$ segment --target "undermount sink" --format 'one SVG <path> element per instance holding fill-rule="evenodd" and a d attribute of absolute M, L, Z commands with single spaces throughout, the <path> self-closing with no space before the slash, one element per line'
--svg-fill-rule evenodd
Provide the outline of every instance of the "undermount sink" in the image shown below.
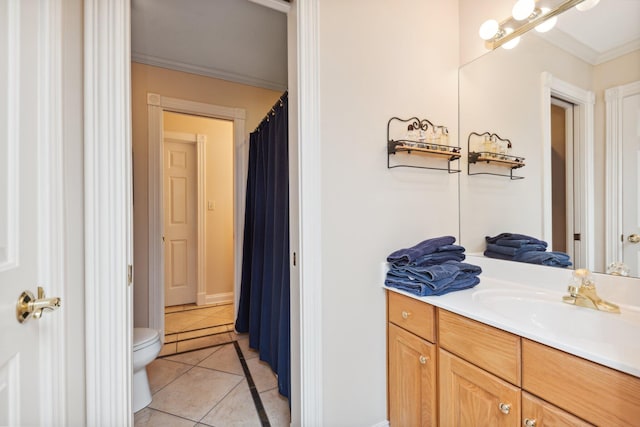
<path fill-rule="evenodd" d="M 524 327 L 543 330 L 560 338 L 569 336 L 573 338 L 598 342 L 602 345 L 636 336 L 640 330 L 640 312 L 637 308 L 623 307 L 621 314 L 613 314 L 563 303 L 561 295 L 538 291 L 503 289 L 487 289 L 474 291 L 473 300 L 494 313 L 517 322 Z"/>

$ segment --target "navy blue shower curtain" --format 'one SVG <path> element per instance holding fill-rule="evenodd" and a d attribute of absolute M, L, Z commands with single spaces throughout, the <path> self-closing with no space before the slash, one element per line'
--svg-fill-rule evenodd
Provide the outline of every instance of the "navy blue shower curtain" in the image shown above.
<path fill-rule="evenodd" d="M 249 332 L 249 346 L 259 351 L 260 359 L 268 363 L 277 375 L 279 392 L 289 398 L 290 386 L 290 309 L 289 230 L 288 111 L 287 92 L 281 99 L 254 132 L 250 134 L 249 160 L 247 181 L 241 287 L 236 328 L 237 332 Z"/>

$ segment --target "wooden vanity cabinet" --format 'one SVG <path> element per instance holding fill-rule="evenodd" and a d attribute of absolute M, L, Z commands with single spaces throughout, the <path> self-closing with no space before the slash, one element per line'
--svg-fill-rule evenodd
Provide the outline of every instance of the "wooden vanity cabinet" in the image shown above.
<path fill-rule="evenodd" d="M 434 307 L 421 302 L 393 292 L 388 292 L 388 394 L 389 418 L 391 427 L 416 426 L 437 426 L 437 394 L 436 367 L 435 324 Z"/>
<path fill-rule="evenodd" d="M 391 426 L 423 426 L 464 427 L 469 426 L 580 427 L 593 425 L 604 426 L 640 426 L 640 378 L 632 376 L 448 311 L 388 290 L 388 354 L 389 416 Z"/>
<path fill-rule="evenodd" d="M 520 423 L 520 396 L 521 392 L 519 388 L 440 348 L 439 353 L 439 369 L 438 376 L 440 385 L 439 390 L 440 412 L 440 426 L 455 426 L 518 427 Z"/>

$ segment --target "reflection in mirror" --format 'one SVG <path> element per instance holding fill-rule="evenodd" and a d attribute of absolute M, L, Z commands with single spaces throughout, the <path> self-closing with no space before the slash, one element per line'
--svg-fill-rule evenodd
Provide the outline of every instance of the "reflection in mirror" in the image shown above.
<path fill-rule="evenodd" d="M 494 236 L 506 232 L 526 234 L 548 242 L 550 250 L 569 253 L 575 267 L 604 273 L 612 262 L 625 263 L 632 276 L 639 277 L 640 244 L 632 243 L 629 236 L 640 235 L 639 188 L 638 118 L 640 113 L 638 87 L 640 79 L 640 1 L 607 0 L 587 13 L 572 9 L 559 16 L 557 27 L 543 35 L 532 32 L 525 34 L 516 48 L 511 50 L 497 49 L 460 68 L 459 79 L 460 146 L 465 146 L 470 132 L 494 132 L 513 142 L 513 155 L 526 158 L 526 166 L 517 171 L 525 179 L 515 180 L 497 176 L 462 174 L 460 184 L 460 240 L 468 252 L 481 254 L 486 248 L 485 236 Z"/>

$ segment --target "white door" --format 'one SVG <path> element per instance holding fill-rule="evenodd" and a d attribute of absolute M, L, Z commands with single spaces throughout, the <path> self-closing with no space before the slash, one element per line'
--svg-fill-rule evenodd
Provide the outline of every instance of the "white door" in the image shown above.
<path fill-rule="evenodd" d="M 624 97 L 622 105 L 622 207 L 623 255 L 623 262 L 630 268 L 630 275 L 640 278 L 640 146 L 640 94 L 636 93 L 635 95 Z"/>
<path fill-rule="evenodd" d="M 187 142 L 165 138 L 164 143 L 164 180 L 163 184 L 164 196 L 164 239 L 165 305 L 169 306 L 196 302 L 197 286 L 197 183 L 197 154 L 195 144 Z"/>
<path fill-rule="evenodd" d="M 51 333 L 52 324 L 62 318 L 62 313 L 53 311 L 45 313 L 41 318 L 34 316 L 21 323 L 17 320 L 16 302 L 23 291 L 29 291 L 36 295 L 27 299 L 25 303 L 37 298 L 37 286 L 42 285 L 47 290 L 48 271 L 54 268 L 46 245 L 51 226 L 49 192 L 53 185 L 48 180 L 52 162 L 47 152 L 49 136 L 40 131 L 57 119 L 48 107 L 43 93 L 53 80 L 44 72 L 49 56 L 39 23 L 49 22 L 51 17 L 43 2 L 18 0 L 0 1 L 0 426 L 40 425 L 53 404 L 47 377 L 50 373 L 43 369 L 51 360 L 50 349 L 43 344 Z"/>

